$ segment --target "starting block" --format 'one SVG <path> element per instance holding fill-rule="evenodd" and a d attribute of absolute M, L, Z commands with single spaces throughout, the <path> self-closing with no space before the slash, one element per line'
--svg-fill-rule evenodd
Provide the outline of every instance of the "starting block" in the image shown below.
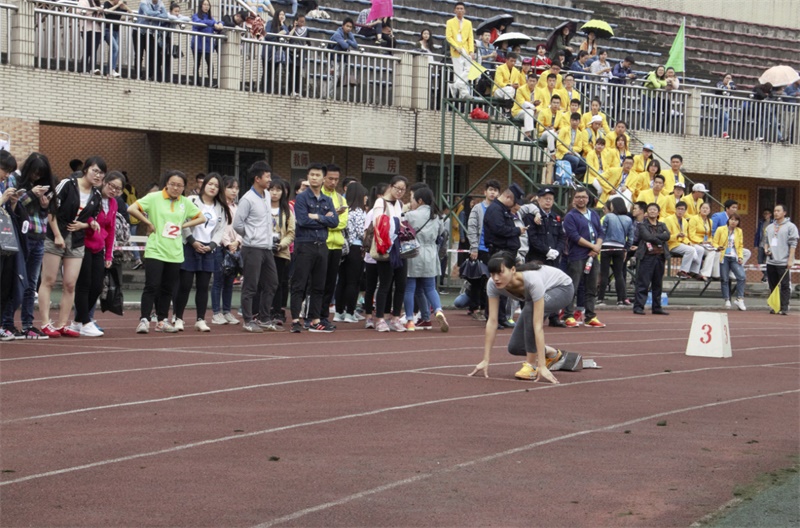
<path fill-rule="evenodd" d="M 721 312 L 695 312 L 694 314 L 686 351 L 686 356 L 695 356 L 721 358 L 732 357 L 730 333 L 728 322 L 728 314 Z"/>

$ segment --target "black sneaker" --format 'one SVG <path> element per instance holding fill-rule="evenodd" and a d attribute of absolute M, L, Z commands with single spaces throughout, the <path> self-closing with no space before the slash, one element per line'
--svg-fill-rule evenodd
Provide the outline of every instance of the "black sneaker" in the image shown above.
<path fill-rule="evenodd" d="M 25 337 L 25 332 L 15 327 L 7 328 L 7 330 L 13 334 L 15 340 L 23 340 L 27 337 Z"/>
<path fill-rule="evenodd" d="M 326 326 L 334 330 L 336 329 L 336 325 L 331 323 L 328 318 L 321 318 L 320 321 L 322 323 Z"/>
<path fill-rule="evenodd" d="M 312 324 L 309 329 L 309 332 L 320 333 L 331 333 L 335 330 L 329 323 L 327 324 L 322 320 L 315 325 Z"/>
<path fill-rule="evenodd" d="M 293 321 L 291 327 L 291 333 L 301 333 L 303 330 L 303 324 L 298 321 Z"/>

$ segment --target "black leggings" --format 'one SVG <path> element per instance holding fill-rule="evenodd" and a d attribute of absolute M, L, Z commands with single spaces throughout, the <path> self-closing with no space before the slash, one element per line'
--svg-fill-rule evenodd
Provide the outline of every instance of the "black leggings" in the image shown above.
<path fill-rule="evenodd" d="M 183 319 L 183 314 L 189 298 L 195 276 L 197 277 L 195 299 L 197 320 L 204 320 L 208 304 L 209 290 L 209 286 L 212 273 L 200 271 L 194 272 L 192 271 L 180 270 L 180 283 L 175 303 L 175 314 L 176 318 Z"/>
<path fill-rule="evenodd" d="M 285 316 L 284 309 L 287 304 L 289 289 L 289 278 L 290 260 L 276 256 L 274 259 L 276 266 L 278 281 L 277 289 L 274 296 L 273 301 L 271 319 L 280 316 Z"/>
<path fill-rule="evenodd" d="M 364 263 L 360 246 L 351 246 L 349 253 L 343 257 L 339 270 L 339 283 L 341 287 L 337 288 L 336 307 L 336 312 L 354 314 L 358 298 L 360 280 L 364 270 Z"/>
<path fill-rule="evenodd" d="M 145 275 L 145 284 L 141 299 L 141 318 L 149 320 L 155 302 L 158 320 L 162 321 L 168 317 L 170 303 L 172 302 L 172 289 L 179 279 L 181 263 L 166 262 L 151 258 L 146 258 L 144 263 Z"/>
<path fill-rule="evenodd" d="M 90 310 L 94 306 L 102 291 L 103 286 L 105 263 L 105 252 L 93 253 L 86 248 L 85 251 L 79 275 L 76 283 L 75 294 L 75 309 L 77 321 L 84 324 L 90 323 L 91 319 L 89 315 Z"/>
<path fill-rule="evenodd" d="M 394 290 L 391 314 L 397 317 L 401 315 L 403 307 L 407 276 L 407 263 L 404 259 L 401 267 L 394 269 L 389 261 L 383 261 L 377 262 L 377 267 L 379 283 L 375 303 L 375 314 L 377 318 L 383 318 L 393 281 L 394 283 Z"/>

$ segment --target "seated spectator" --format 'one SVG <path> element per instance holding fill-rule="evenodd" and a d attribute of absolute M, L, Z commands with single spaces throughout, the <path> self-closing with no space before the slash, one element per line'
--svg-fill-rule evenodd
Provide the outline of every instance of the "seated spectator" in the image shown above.
<path fill-rule="evenodd" d="M 605 145 L 605 133 L 602 127 L 603 122 L 602 117 L 598 115 L 593 117 L 590 122 L 589 127 L 584 130 L 585 134 L 586 143 L 584 151 L 584 155 L 595 150 L 595 143 L 602 138 Z"/>
<path fill-rule="evenodd" d="M 285 5 L 290 5 L 292 8 L 291 12 L 286 15 L 290 17 L 295 17 L 297 13 L 298 7 L 298 0 L 276 0 L 277 3 Z"/>
<path fill-rule="evenodd" d="M 609 168 L 605 154 L 606 141 L 602 138 L 598 138 L 595 142 L 592 148 L 585 151 L 584 155 L 588 169 L 584 177 L 584 182 L 587 186 L 591 186 L 595 190 L 595 194 L 599 196 L 603 193 L 602 186 L 599 182 L 603 176 L 605 171 Z"/>
<path fill-rule="evenodd" d="M 690 219 L 688 231 L 689 240 L 693 245 L 698 246 L 703 250 L 703 261 L 700 274 L 695 277 L 697 280 L 706 281 L 712 276 L 715 265 L 717 252 L 715 247 L 713 246 L 712 223 L 709 217 L 711 209 L 709 203 L 704 203 L 699 207 L 698 214 Z"/>
<path fill-rule="evenodd" d="M 549 69 L 552 64 L 552 62 L 546 55 L 547 50 L 545 44 L 539 44 L 537 47 L 537 55 L 533 59 L 533 67 L 537 75 L 537 76 L 541 77 L 543 72 Z"/>
<path fill-rule="evenodd" d="M 562 70 L 567 69 L 568 65 L 567 61 L 566 60 L 566 55 L 564 51 L 559 51 L 557 55 L 556 59 L 553 60 L 553 64 L 558 64 L 561 68 Z"/>
<path fill-rule="evenodd" d="M 520 71 L 515 68 L 518 55 L 512 52 L 508 54 L 506 62 L 497 67 L 494 78 L 494 97 L 501 99 L 514 99 L 517 88 L 526 81 L 521 76 Z"/>
<path fill-rule="evenodd" d="M 550 102 L 554 97 L 558 97 L 560 110 L 566 110 L 568 103 L 566 99 L 566 95 L 556 88 L 557 75 L 553 73 L 548 75 L 545 87 L 541 88 L 538 81 L 534 95 L 534 105 L 537 106 L 542 105 L 542 107 L 546 106 L 550 106 Z"/>
<path fill-rule="evenodd" d="M 563 95 L 565 95 L 567 101 L 578 101 L 579 108 L 581 104 L 582 98 L 580 91 L 575 88 L 575 76 L 571 73 L 567 73 L 563 79 Z"/>
<path fill-rule="evenodd" d="M 703 196 L 709 192 L 702 183 L 697 183 L 692 186 L 692 192 L 683 199 L 687 205 L 687 217 L 690 218 L 699 214 L 699 210 L 704 201 Z"/>
<path fill-rule="evenodd" d="M 555 88 L 559 90 L 563 89 L 562 75 L 560 74 L 561 68 L 560 64 L 553 63 L 548 70 L 543 72 L 540 76 L 537 85 L 538 88 L 544 88 L 547 83 L 547 79 L 550 74 L 556 74 L 556 83 Z"/>
<path fill-rule="evenodd" d="M 623 135 L 615 140 L 614 146 L 609 149 L 609 157 L 613 155 L 614 159 L 612 160 L 610 166 L 617 167 L 621 167 L 626 157 L 634 158 L 628 149 L 627 137 Z M 606 135 L 607 145 L 610 144 L 611 138 L 611 134 Z"/>
<path fill-rule="evenodd" d="M 650 166 L 655 160 L 653 156 L 654 147 L 651 144 L 647 143 L 643 145 L 642 153 L 634 156 L 634 163 L 633 170 L 641 180 L 643 185 L 640 190 L 643 189 L 652 187 L 652 174 L 649 173 Z M 634 193 L 634 200 L 637 201 L 636 198 L 636 193 Z"/>
<path fill-rule="evenodd" d="M 430 29 L 425 28 L 421 31 L 419 40 L 417 44 L 417 51 L 424 53 L 432 54 L 434 51 L 434 47 L 432 39 L 432 35 Z"/>
<path fill-rule="evenodd" d="M 395 37 L 390 22 L 383 22 L 381 29 L 381 34 L 376 42 L 379 46 L 388 50 L 386 53 L 391 54 L 396 45 Z"/>
<path fill-rule="evenodd" d="M 525 57 L 527 58 L 522 59 L 521 72 L 523 78 L 526 79 L 532 74 L 532 58 Z"/>
<path fill-rule="evenodd" d="M 700 270 L 702 259 L 704 252 L 700 247 L 692 244 L 688 236 L 688 230 L 689 220 L 686 216 L 686 203 L 681 201 L 675 205 L 675 213 L 666 217 L 664 222 L 670 232 L 670 238 L 668 242 L 668 247 L 672 255 L 677 255 L 681 257 L 681 262 L 680 271 L 676 274 L 680 278 L 695 278 Z"/>
<path fill-rule="evenodd" d="M 481 37 L 476 46 L 476 51 L 481 65 L 489 70 L 494 69 L 494 62 L 497 57 L 497 52 L 490 40 L 491 35 L 490 31 L 484 31 L 481 36 Z"/>
<path fill-rule="evenodd" d="M 597 41 L 595 33 L 591 31 L 588 31 L 586 40 L 579 46 L 579 57 L 581 51 L 585 51 L 587 59 L 590 57 L 596 57 L 598 50 L 597 45 Z"/>
<path fill-rule="evenodd" d="M 317 2 L 314 0 L 307 0 L 306 4 L 309 11 L 306 14 L 306 18 L 311 19 L 330 19 L 330 14 L 324 11 L 319 8 Z"/>
<path fill-rule="evenodd" d="M 570 119 L 570 128 L 563 127 L 559 132 L 559 142 L 557 146 L 558 158 L 567 161 L 570 165 L 575 176 L 582 179 L 586 172 L 587 167 L 581 155 L 585 147 L 585 132 L 581 131 L 579 127 L 581 116 L 576 112 L 571 114 Z"/>
<path fill-rule="evenodd" d="M 620 195 L 626 198 L 626 204 L 630 204 L 637 184 L 637 178 L 635 174 L 632 170 L 633 166 L 633 157 L 626 155 L 621 167 L 616 167 L 608 169 L 604 174 L 604 178 L 600 182 L 604 192 L 600 198 L 600 202 L 605 203 L 610 197 Z"/>
<path fill-rule="evenodd" d="M 733 273 L 736 279 L 736 299 L 734 303 L 740 311 L 746 310 L 744 299 L 746 276 L 744 268 L 745 260 L 743 252 L 743 234 L 739 225 L 741 220 L 739 215 L 734 212 L 728 218 L 727 225 L 721 226 L 716 231 L 713 242 L 721 253 L 720 260 L 720 275 L 722 296 L 725 302 L 724 307 L 731 308 L 730 295 L 730 281 L 729 274 Z"/>
<path fill-rule="evenodd" d="M 563 112 L 565 115 L 566 122 L 569 122 L 573 113 L 578 113 L 580 116 L 580 105 L 577 100 L 569 101 L 569 108 Z M 562 89 L 561 94 L 562 102 L 564 101 L 565 97 Z"/>
<path fill-rule="evenodd" d="M 532 101 L 532 95 L 535 90 L 536 79 L 535 75 L 530 74 L 527 78 L 526 84 L 521 86 L 516 90 L 515 103 L 511 111 L 513 120 L 523 120 L 523 132 L 529 139 L 534 128 L 535 107 Z"/>
<path fill-rule="evenodd" d="M 570 45 L 570 41 L 575 34 L 570 25 L 565 25 L 562 29 L 561 34 L 557 35 L 550 52 L 550 57 L 554 62 L 561 52 L 564 56 L 565 66 L 571 63 L 574 55 L 574 48 Z"/>
<path fill-rule="evenodd" d="M 607 62 L 608 54 L 607 50 L 601 48 L 598 52 L 597 60 L 591 64 L 590 72 L 595 75 L 599 75 L 602 82 L 608 82 L 613 78 L 612 71 L 613 69 L 610 63 Z"/>
<path fill-rule="evenodd" d="M 630 137 L 627 133 L 627 123 L 622 120 L 618 120 L 615 125 L 615 127 L 607 136 L 607 141 L 608 141 L 615 145 L 617 144 L 617 138 L 620 136 L 624 136 L 626 140 L 626 152 L 628 147 L 630 144 Z"/>
<path fill-rule="evenodd" d="M 590 111 L 583 114 L 582 119 L 581 128 L 586 129 L 590 124 L 592 119 L 596 116 L 600 116 L 602 119 L 602 129 L 607 137 L 611 131 L 609 127 L 606 115 L 601 110 L 601 103 L 600 99 L 595 97 L 592 100 L 590 104 Z M 611 143 L 612 147 L 613 143 Z"/>
<path fill-rule="evenodd" d="M 496 41 L 499 36 L 506 32 L 507 27 L 505 24 L 501 24 L 496 27 L 492 29 L 490 33 L 490 42 L 493 43 Z"/>
<path fill-rule="evenodd" d="M 649 204 L 656 203 L 659 205 L 659 220 L 664 221 L 665 208 L 670 199 L 670 195 L 664 191 L 664 177 L 660 173 L 660 168 L 655 160 L 652 165 L 650 174 L 655 173 L 653 177 L 652 188 L 647 188 L 639 192 L 636 201 L 642 201 Z"/>
<path fill-rule="evenodd" d="M 573 73 L 573 76 L 577 79 L 583 79 L 587 77 L 584 74 L 590 71 L 590 67 L 587 65 L 589 55 L 586 51 L 582 50 L 578 54 L 577 60 L 573 61 L 568 69 Z"/>
<path fill-rule="evenodd" d="M 495 62 L 500 63 L 505 63 L 507 54 L 511 51 L 508 48 L 508 42 L 503 40 L 499 45 L 495 47 L 496 55 Z"/>
<path fill-rule="evenodd" d="M 670 159 L 670 170 L 661 171 L 665 178 L 665 189 L 668 193 L 672 193 L 674 188 L 677 183 L 685 183 L 685 178 L 681 170 L 683 157 L 678 154 L 674 154 Z"/>
<path fill-rule="evenodd" d="M 636 61 L 630 56 L 626 56 L 622 61 L 613 67 L 609 81 L 610 83 L 624 85 L 635 79 L 636 75 L 632 72 L 631 67 Z"/>
<path fill-rule="evenodd" d="M 672 215 L 676 214 L 677 203 L 681 202 L 686 203 L 683 199 L 685 192 L 685 185 L 682 181 L 674 185 L 672 192 L 666 193 L 672 197 L 667 202 L 666 210 L 664 213 L 664 219 Z M 666 180 L 668 179 L 663 170 L 661 174 L 665 176 L 665 192 L 666 190 Z"/>

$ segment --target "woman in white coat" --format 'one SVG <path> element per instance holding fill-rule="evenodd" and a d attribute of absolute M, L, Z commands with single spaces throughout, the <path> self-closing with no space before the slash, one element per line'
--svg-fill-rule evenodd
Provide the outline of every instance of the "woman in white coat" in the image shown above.
<path fill-rule="evenodd" d="M 420 245 L 419 255 L 408 260 L 408 270 L 404 301 L 407 320 L 406 331 L 415 331 L 414 312 L 414 299 L 417 288 L 421 289 L 426 302 L 426 306 L 419 306 L 422 323 L 430 323 L 430 312 L 429 307 L 433 307 L 433 312 L 442 332 L 448 332 L 449 326 L 443 312 L 440 298 L 436 289 L 436 279 L 441 271 L 438 255 L 437 237 L 444 232 L 444 226 L 441 220 L 433 209 L 433 194 L 430 188 L 422 188 L 414 192 L 410 211 L 406 213 L 405 219 L 416 232 L 416 238 Z"/>

